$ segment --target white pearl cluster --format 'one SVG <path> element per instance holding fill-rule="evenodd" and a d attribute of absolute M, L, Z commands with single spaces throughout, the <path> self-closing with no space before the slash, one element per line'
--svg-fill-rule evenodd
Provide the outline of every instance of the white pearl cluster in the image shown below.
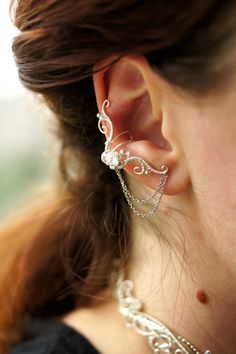
<path fill-rule="evenodd" d="M 126 163 L 126 159 L 130 156 L 130 152 L 124 151 L 122 148 L 119 152 L 114 150 L 106 150 L 102 153 L 101 158 L 102 162 L 109 166 L 113 170 L 118 168 L 119 169 L 123 168 L 125 163 Z"/>
<path fill-rule="evenodd" d="M 109 166 L 111 169 L 115 169 L 116 168 L 121 164 L 120 155 L 117 151 L 107 150 L 106 150 L 102 153 L 101 158 L 102 162 Z"/>

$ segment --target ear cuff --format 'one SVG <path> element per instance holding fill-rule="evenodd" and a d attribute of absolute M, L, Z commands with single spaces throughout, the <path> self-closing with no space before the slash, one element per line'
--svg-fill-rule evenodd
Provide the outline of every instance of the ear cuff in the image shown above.
<path fill-rule="evenodd" d="M 104 163 L 117 173 L 120 183 L 128 204 L 133 212 L 137 215 L 146 218 L 152 216 L 159 206 L 163 195 L 165 185 L 168 178 L 168 166 L 162 165 L 160 170 L 156 169 L 140 156 L 134 156 L 126 149 L 120 149 L 122 146 L 134 140 L 128 131 L 123 131 L 114 138 L 114 128 L 111 120 L 105 110 L 110 104 L 109 100 L 104 100 L 101 113 L 97 113 L 98 121 L 98 127 L 101 133 L 108 136 L 105 142 L 105 148 L 101 156 L 102 163 Z M 154 173 L 155 174 L 160 175 L 160 180 L 157 187 L 151 195 L 145 199 L 141 199 L 134 197 L 127 187 L 121 172 L 129 163 L 135 163 L 135 167 L 133 168 L 133 172 L 138 175 Z M 157 198 L 155 205 L 151 207 L 149 211 L 145 212 L 137 208 L 134 204 L 150 204 L 156 196 Z M 114 145 L 114 142 L 118 140 L 122 135 L 126 135 L 129 137 L 124 141 Z"/>

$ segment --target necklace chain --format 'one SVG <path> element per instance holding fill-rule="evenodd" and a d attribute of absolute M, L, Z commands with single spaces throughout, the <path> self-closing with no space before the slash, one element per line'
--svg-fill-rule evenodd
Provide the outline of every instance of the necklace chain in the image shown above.
<path fill-rule="evenodd" d="M 126 326 L 136 329 L 136 332 L 146 337 L 150 348 L 153 354 L 192 354 L 190 353 L 199 354 L 212 354 L 209 350 L 205 351 L 204 353 L 200 351 L 192 344 L 187 340 L 181 336 L 175 334 L 162 323 L 159 321 L 141 311 L 142 305 L 141 301 L 132 295 L 133 283 L 131 280 L 124 280 L 119 277 L 117 284 L 117 292 L 116 296 L 119 303 L 119 311 L 127 321 Z"/>

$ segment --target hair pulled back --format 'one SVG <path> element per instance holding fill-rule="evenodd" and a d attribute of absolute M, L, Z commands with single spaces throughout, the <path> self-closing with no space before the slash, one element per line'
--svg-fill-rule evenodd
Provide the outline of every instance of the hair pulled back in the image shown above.
<path fill-rule="evenodd" d="M 26 213 L 25 217 L 17 220 L 2 231 L 1 254 L 4 259 L 0 276 L 0 353 L 4 354 L 13 343 L 20 340 L 23 320 L 27 316 L 49 317 L 63 314 L 77 306 L 86 305 L 98 292 L 109 284 L 113 262 L 116 257 L 127 261 L 131 242 L 129 227 L 129 212 L 115 174 L 99 162 L 104 142 L 97 128 L 96 114 L 97 110 L 92 78 L 94 66 L 108 57 L 119 58 L 129 53 L 144 54 L 155 69 L 169 82 L 194 94 L 202 94 L 216 86 L 225 75 L 227 68 L 219 64 L 233 31 L 235 12 L 235 1 L 193 0 L 159 1 L 119 0 L 115 1 L 105 0 L 19 0 L 12 3 L 14 22 L 20 33 L 14 39 L 12 46 L 21 81 L 26 88 L 39 94 L 54 113 L 56 119 L 61 147 L 59 159 L 60 178 L 55 192 Z"/>

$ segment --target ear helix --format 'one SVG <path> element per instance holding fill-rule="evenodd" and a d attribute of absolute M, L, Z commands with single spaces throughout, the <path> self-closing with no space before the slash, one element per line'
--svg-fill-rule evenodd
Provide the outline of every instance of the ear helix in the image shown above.
<path fill-rule="evenodd" d="M 140 156 L 132 156 L 128 150 L 118 149 L 129 142 L 134 140 L 127 130 L 114 137 L 114 128 L 111 120 L 105 110 L 110 104 L 109 100 L 105 100 L 103 103 L 101 113 L 97 113 L 98 121 L 98 127 L 101 133 L 107 135 L 104 152 L 102 153 L 101 158 L 102 162 L 104 163 L 116 172 L 121 184 L 122 189 L 126 198 L 127 202 L 131 209 L 135 214 L 144 218 L 151 217 L 158 208 L 160 204 L 168 177 L 168 168 L 164 164 L 160 170 L 156 169 Z M 153 173 L 161 176 L 158 186 L 150 196 L 144 199 L 135 198 L 128 189 L 128 188 L 120 171 L 130 163 L 137 163 L 133 170 L 135 174 L 140 175 L 144 174 L 147 175 Z M 149 211 L 145 212 L 136 208 L 135 204 L 144 205 L 152 202 L 155 197 L 157 197 L 156 203 Z M 127 135 L 127 139 L 114 146 L 114 142 L 124 135 Z"/>

